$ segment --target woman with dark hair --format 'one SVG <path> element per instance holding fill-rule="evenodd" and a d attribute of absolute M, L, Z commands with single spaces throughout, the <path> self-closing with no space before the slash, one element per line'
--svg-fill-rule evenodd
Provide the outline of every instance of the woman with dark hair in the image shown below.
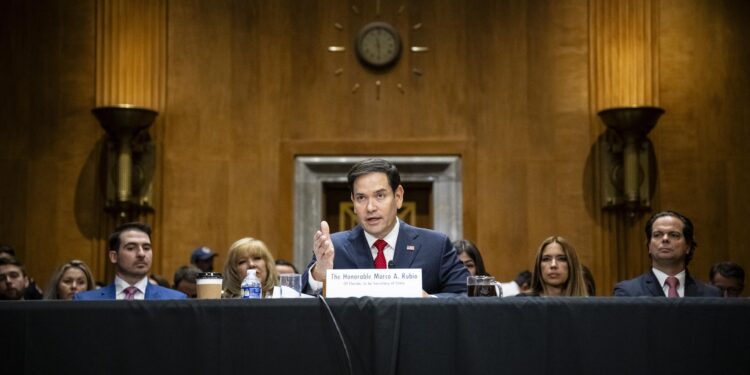
<path fill-rule="evenodd" d="M 468 240 L 462 239 L 464 240 L 458 240 L 453 243 L 454 248 L 456 249 L 459 260 L 464 264 L 469 272 L 471 276 L 489 276 L 485 269 L 484 263 L 481 254 L 475 244 Z"/>
<path fill-rule="evenodd" d="M 580 296 L 585 297 L 589 295 L 586 286 L 581 265 L 573 246 L 563 238 L 558 236 L 553 236 L 544 240 L 537 251 L 531 285 L 531 295 L 542 296 Z"/>
<path fill-rule="evenodd" d="M 266 246 L 262 241 L 248 237 L 239 240 L 232 244 L 228 252 L 224 268 L 223 291 L 222 298 L 240 298 L 242 295 L 241 288 L 241 284 L 246 276 L 248 270 L 255 269 L 262 286 L 262 293 L 263 297 L 270 296 L 273 292 L 273 287 L 278 284 L 278 274 L 276 270 L 274 258 Z"/>
<path fill-rule="evenodd" d="M 53 274 L 44 292 L 44 299 L 50 299 L 71 300 L 77 292 L 92 290 L 96 287 L 92 274 L 88 266 L 83 262 L 79 260 L 72 260 L 60 266 Z"/>

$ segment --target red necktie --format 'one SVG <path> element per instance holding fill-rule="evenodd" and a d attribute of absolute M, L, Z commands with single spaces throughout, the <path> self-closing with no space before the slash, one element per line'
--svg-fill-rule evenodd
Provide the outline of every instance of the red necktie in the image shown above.
<path fill-rule="evenodd" d="M 374 246 L 377 248 L 378 252 L 375 258 L 374 263 L 376 269 L 386 269 L 387 267 L 384 252 L 385 247 L 389 244 L 383 240 L 379 239 L 375 241 Z"/>
<path fill-rule="evenodd" d="M 672 276 L 668 276 L 665 282 L 668 286 L 669 287 L 667 296 L 670 298 L 678 298 L 679 296 L 677 290 L 678 284 L 679 286 L 679 281 L 676 277 Z"/>
<path fill-rule="evenodd" d="M 138 290 L 137 288 L 133 286 L 128 286 L 130 287 L 125 288 L 124 292 L 125 294 L 125 300 L 134 300 L 135 295 Z"/>

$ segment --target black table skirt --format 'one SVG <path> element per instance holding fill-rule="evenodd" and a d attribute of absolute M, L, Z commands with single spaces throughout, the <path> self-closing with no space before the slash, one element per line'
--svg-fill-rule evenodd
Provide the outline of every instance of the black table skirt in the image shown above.
<path fill-rule="evenodd" d="M 349 351 L 349 361 L 325 307 L 319 299 L 280 300 L 152 301 L 50 301 L 0 302 L 2 329 L 0 359 L 10 374 L 105 373 L 142 374 L 349 374 L 365 374 L 750 374 L 750 300 L 636 298 L 376 299 L 328 299 Z"/>

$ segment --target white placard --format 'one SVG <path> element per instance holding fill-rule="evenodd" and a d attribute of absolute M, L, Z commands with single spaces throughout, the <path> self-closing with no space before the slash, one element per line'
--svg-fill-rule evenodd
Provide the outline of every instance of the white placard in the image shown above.
<path fill-rule="evenodd" d="M 360 297 L 364 296 L 377 297 L 422 297 L 422 269 L 328 269 L 326 279 L 326 297 L 331 298 Z"/>

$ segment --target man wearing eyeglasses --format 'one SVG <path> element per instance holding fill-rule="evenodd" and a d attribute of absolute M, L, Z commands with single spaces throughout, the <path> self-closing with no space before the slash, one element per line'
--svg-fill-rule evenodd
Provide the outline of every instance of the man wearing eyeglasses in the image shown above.
<path fill-rule="evenodd" d="M 614 289 L 614 296 L 646 296 L 679 298 L 684 297 L 720 297 L 720 293 L 717 288 L 700 282 L 692 278 L 686 268 L 694 254 L 697 244 L 694 238 L 694 228 L 690 219 L 679 213 L 672 211 L 663 211 L 653 215 L 647 223 L 645 230 L 647 244 L 652 262 L 652 269 L 644 274 L 633 279 L 618 283 Z"/>
<path fill-rule="evenodd" d="M 182 299 L 187 298 L 184 293 L 149 283 L 148 277 L 151 267 L 153 254 L 150 239 L 151 229 L 149 225 L 138 223 L 128 223 L 118 226 L 110 236 L 108 242 L 108 253 L 110 262 L 115 265 L 116 273 L 114 283 L 100 289 L 77 293 L 73 298 L 77 300 L 149 300 Z"/>
<path fill-rule="evenodd" d="M 739 264 L 729 261 L 714 263 L 709 273 L 709 280 L 712 285 L 718 288 L 724 297 L 740 297 L 744 288 L 745 273 L 743 268 Z"/>

